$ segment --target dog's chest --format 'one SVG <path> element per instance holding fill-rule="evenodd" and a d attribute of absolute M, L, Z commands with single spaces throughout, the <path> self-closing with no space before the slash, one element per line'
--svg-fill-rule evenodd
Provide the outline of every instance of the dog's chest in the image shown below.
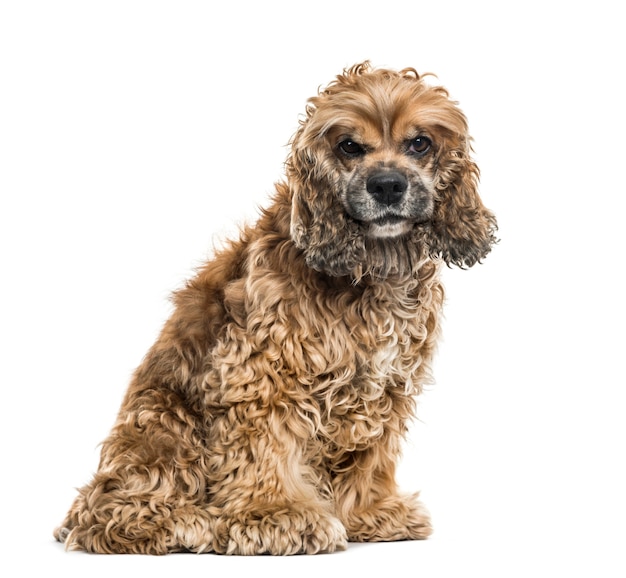
<path fill-rule="evenodd" d="M 360 386 L 362 394 L 366 396 L 370 390 L 376 391 L 385 386 L 406 386 L 420 363 L 420 347 L 427 337 L 426 325 L 422 309 L 416 296 L 403 288 L 383 285 L 364 292 L 360 299 L 356 301 L 353 308 L 348 307 L 341 318 L 342 322 L 340 326 L 344 333 L 346 358 L 345 363 L 349 368 L 354 366 L 355 372 L 350 378 Z"/>
<path fill-rule="evenodd" d="M 417 299 L 407 297 L 406 291 L 397 293 L 378 291 L 362 295 L 360 300 L 345 308 L 341 316 L 333 312 L 326 339 L 321 338 L 317 351 L 319 367 L 317 377 L 311 385 L 320 410 L 319 435 L 343 451 L 352 451 L 366 448 L 371 441 L 383 435 L 385 427 L 413 404 L 408 399 L 414 394 L 423 362 L 419 348 L 428 336 Z"/>

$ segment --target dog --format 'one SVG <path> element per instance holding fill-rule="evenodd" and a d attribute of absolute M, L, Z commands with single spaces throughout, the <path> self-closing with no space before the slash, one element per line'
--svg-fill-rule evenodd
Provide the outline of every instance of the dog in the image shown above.
<path fill-rule="evenodd" d="M 400 71 L 374 68 L 367 61 L 346 69 L 307 102 L 306 111 L 291 141 L 284 176 L 255 225 L 242 228 L 239 237 L 222 248 L 173 298 L 175 310 L 134 374 L 92 480 L 80 490 L 64 521 L 53 535 L 68 548 L 100 553 L 161 554 L 184 551 L 243 555 L 317 553 L 344 549 L 349 542 L 427 539 L 431 532 L 431 518 L 415 494 L 404 494 L 398 488 L 394 473 L 415 407 L 415 398 L 430 379 L 430 366 L 439 333 L 439 319 L 444 296 L 439 271 L 444 264 L 466 268 L 482 261 L 496 242 L 496 217 L 485 208 L 476 190 L 480 171 L 474 161 L 466 117 L 443 87 L 431 85 L 411 67 Z"/>

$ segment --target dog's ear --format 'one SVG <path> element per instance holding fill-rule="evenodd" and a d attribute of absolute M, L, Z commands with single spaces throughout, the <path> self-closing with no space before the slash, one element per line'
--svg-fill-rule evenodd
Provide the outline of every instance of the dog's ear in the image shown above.
<path fill-rule="evenodd" d="M 462 268 L 469 267 L 480 261 L 486 256 L 497 241 L 495 234 L 497 227 L 495 216 L 484 207 L 477 190 L 479 175 L 478 167 L 470 157 L 471 148 L 468 142 L 463 142 L 461 146 L 442 155 L 438 162 L 438 170 L 435 182 L 436 197 L 433 218 L 427 237 L 427 242 L 431 255 L 441 258 L 449 265 L 456 265 Z"/>
<path fill-rule="evenodd" d="M 348 222 L 337 196 L 337 191 L 324 161 L 322 151 L 317 151 L 320 158 L 316 158 L 316 148 L 321 148 L 319 143 L 308 142 L 306 146 L 302 146 L 303 136 L 302 128 L 295 136 L 292 145 L 292 150 L 287 162 L 287 173 L 292 196 L 290 232 L 295 245 L 304 252 L 307 265 L 316 270 L 335 276 L 352 275 L 363 260 L 364 250 L 363 240 L 353 223 Z"/>

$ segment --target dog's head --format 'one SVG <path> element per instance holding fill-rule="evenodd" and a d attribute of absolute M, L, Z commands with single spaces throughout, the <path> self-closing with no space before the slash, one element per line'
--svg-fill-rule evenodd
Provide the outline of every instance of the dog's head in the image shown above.
<path fill-rule="evenodd" d="M 430 86 L 411 68 L 400 71 L 371 69 L 366 61 L 347 70 L 308 103 L 306 115 L 292 141 L 292 150 L 287 163 L 289 181 L 293 192 L 291 223 L 291 234 L 296 245 L 303 250 L 309 266 L 332 275 L 361 275 L 367 273 L 382 277 L 395 273 L 407 273 L 425 258 L 434 258 L 463 267 L 473 265 L 486 255 L 495 241 L 496 220 L 483 205 L 477 193 L 478 169 L 470 157 L 471 147 L 465 117 L 443 88 Z"/>

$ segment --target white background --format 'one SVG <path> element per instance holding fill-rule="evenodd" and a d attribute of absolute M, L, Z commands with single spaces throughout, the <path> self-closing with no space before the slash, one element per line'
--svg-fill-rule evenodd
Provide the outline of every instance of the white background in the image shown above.
<path fill-rule="evenodd" d="M 578 2 L 354 1 L 275 2 L 45 1 L 16 0 L 0 3 L 0 161 L 1 517 L 0 565 L 12 568 L 6 576 L 31 576 L 35 570 L 52 576 L 295 575 L 523 576 L 626 576 L 626 524 L 624 326 L 625 114 L 623 21 L 615 1 Z M 499 217 L 501 243 L 480 267 L 443 272 L 448 292 L 444 333 L 435 368 L 437 383 L 424 394 L 399 475 L 404 488 L 421 491 L 436 526 L 432 539 L 418 543 L 351 545 L 346 552 L 318 557 L 254 558 L 184 555 L 162 557 L 94 556 L 65 552 L 50 535 L 97 464 L 99 442 L 107 435 L 131 374 L 170 312 L 168 297 L 226 235 L 236 234 L 237 224 L 254 219 L 281 175 L 289 141 L 308 97 L 347 66 L 366 59 L 375 65 L 435 72 L 467 114 L 482 175 L 482 199 Z"/>

